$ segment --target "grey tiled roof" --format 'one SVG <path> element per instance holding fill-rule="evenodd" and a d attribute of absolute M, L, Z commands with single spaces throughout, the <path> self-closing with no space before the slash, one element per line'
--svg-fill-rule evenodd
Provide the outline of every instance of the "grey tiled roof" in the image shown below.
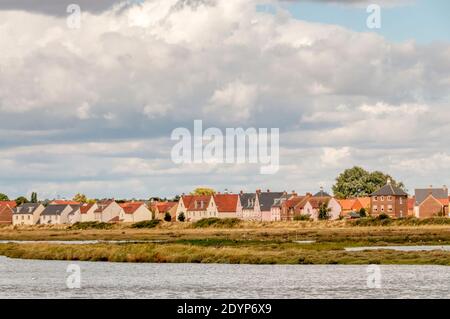
<path fill-rule="evenodd" d="M 274 205 L 276 200 L 281 198 L 281 197 L 285 196 L 285 192 L 262 192 L 258 194 L 259 198 L 259 202 L 261 210 L 262 211 L 270 211 L 271 207 Z"/>
<path fill-rule="evenodd" d="M 48 205 L 44 210 L 41 215 L 59 215 L 68 207 L 72 208 L 70 209 L 72 210 L 68 213 L 73 212 L 80 208 L 80 206 L 78 205 Z"/>
<path fill-rule="evenodd" d="M 448 193 L 448 189 L 444 188 L 428 188 L 426 189 L 415 189 L 415 195 L 416 205 L 418 205 L 422 203 L 430 194 L 437 199 L 446 199 L 449 197 Z"/>
<path fill-rule="evenodd" d="M 33 214 L 33 212 L 42 204 L 36 203 L 24 203 L 14 209 L 14 214 Z"/>
<path fill-rule="evenodd" d="M 408 194 L 400 188 L 389 183 L 387 184 L 375 192 L 370 195 L 373 196 L 390 196 L 388 195 L 397 196 L 408 196 Z"/>
<path fill-rule="evenodd" d="M 313 195 L 313 197 L 331 197 L 331 195 L 330 195 L 326 192 L 322 190 Z"/>
<path fill-rule="evenodd" d="M 244 194 L 240 194 L 240 199 L 241 205 L 243 209 L 252 209 L 254 208 L 254 204 L 256 197 L 256 193 L 242 193 Z"/>

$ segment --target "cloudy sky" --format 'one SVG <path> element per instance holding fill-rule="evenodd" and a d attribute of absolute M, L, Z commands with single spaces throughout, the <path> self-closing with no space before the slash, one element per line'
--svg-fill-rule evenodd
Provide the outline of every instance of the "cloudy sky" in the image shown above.
<path fill-rule="evenodd" d="M 367 29 L 367 0 L 340 1 L 212 0 L 83 1 L 79 0 L 0 0 L 0 191 L 13 198 L 37 191 L 40 198 L 69 197 L 78 192 L 86 193 L 89 197 L 144 198 L 188 192 L 197 186 L 209 186 L 221 191 L 253 190 L 257 188 L 303 192 L 316 190 L 322 185 L 328 190 L 339 171 L 354 165 L 384 171 L 403 181 L 411 192 L 415 187 L 450 184 L 450 41 L 449 2 L 445 1 L 403 0 L 381 2 L 381 29 Z M 170 139 L 171 131 L 181 126 L 192 130 L 194 119 L 202 119 L 205 127 L 280 128 L 280 171 L 273 175 L 259 175 L 260 164 L 210 165 L 205 164 L 175 165 L 169 156 L 175 142 Z M 78 3 L 82 10 L 80 29 L 68 28 L 68 3 Z"/>

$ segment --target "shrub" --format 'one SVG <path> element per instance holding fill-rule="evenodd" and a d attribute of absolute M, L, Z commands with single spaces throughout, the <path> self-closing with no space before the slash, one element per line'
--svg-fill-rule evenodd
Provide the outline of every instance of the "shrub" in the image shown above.
<path fill-rule="evenodd" d="M 111 229 L 113 226 L 113 224 L 101 222 L 93 221 L 89 222 L 77 222 L 70 226 L 69 229 L 79 230 L 92 229 Z"/>
<path fill-rule="evenodd" d="M 160 220 L 156 219 L 152 219 L 154 220 L 144 221 L 138 222 L 131 225 L 132 228 L 153 228 L 157 226 L 160 222 Z"/>
<path fill-rule="evenodd" d="M 170 222 L 172 218 L 170 214 L 171 213 L 166 212 L 164 217 L 164 221 L 169 222 Z"/>
<path fill-rule="evenodd" d="M 178 221 L 183 222 L 185 221 L 185 216 L 183 212 L 181 212 L 178 217 Z"/>
<path fill-rule="evenodd" d="M 391 218 L 387 215 L 388 214 L 383 213 L 376 217 L 377 220 L 386 220 Z"/>
<path fill-rule="evenodd" d="M 365 208 L 361 208 L 359 212 L 360 217 L 364 218 L 365 217 L 367 216 L 366 211 L 366 209 Z"/>
<path fill-rule="evenodd" d="M 241 220 L 237 218 L 226 218 L 222 219 L 218 218 L 204 218 L 193 223 L 194 228 L 204 228 L 214 226 L 212 227 L 217 227 L 230 228 L 235 226 L 241 222 Z"/>
<path fill-rule="evenodd" d="M 310 216 L 309 214 L 301 215 L 303 214 L 294 216 L 294 221 L 310 221 Z"/>

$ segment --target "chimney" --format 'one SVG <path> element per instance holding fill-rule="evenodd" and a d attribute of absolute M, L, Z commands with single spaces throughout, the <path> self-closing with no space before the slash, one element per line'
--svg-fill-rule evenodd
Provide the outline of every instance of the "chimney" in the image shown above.
<path fill-rule="evenodd" d="M 270 189 L 267 189 L 267 192 L 270 193 Z"/>
<path fill-rule="evenodd" d="M 443 185 L 444 193 L 445 191 L 448 195 L 448 189 L 447 185 Z"/>
<path fill-rule="evenodd" d="M 240 190 L 240 194 L 242 195 L 243 194 L 243 190 Z"/>
<path fill-rule="evenodd" d="M 261 193 L 261 189 L 257 189 L 256 192 L 256 193 L 260 194 L 258 193 Z"/>

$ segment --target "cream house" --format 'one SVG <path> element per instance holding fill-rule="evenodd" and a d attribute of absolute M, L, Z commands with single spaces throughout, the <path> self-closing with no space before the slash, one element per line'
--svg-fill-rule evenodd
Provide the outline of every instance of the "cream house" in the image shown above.
<path fill-rule="evenodd" d="M 95 221 L 102 222 L 107 222 L 118 221 L 120 217 L 119 217 L 122 210 L 122 209 L 118 203 L 117 203 L 112 199 L 110 200 L 106 200 L 98 201 L 96 210 L 94 212 L 94 217 Z"/>
<path fill-rule="evenodd" d="M 340 204 L 335 198 L 331 197 L 318 197 L 312 196 L 314 197 L 310 197 L 304 206 L 303 210 L 302 215 L 310 215 L 310 218 L 314 220 L 319 220 L 319 209 L 322 204 L 326 204 L 328 209 L 329 209 L 328 214 L 330 220 L 334 220 L 339 219 L 342 209 Z"/>
<path fill-rule="evenodd" d="M 219 217 L 219 213 L 213 197 L 214 196 L 208 195 L 183 195 L 180 199 L 179 204 L 177 208 L 177 221 L 180 214 L 183 213 L 186 221 L 196 221 L 204 218 Z"/>
<path fill-rule="evenodd" d="M 94 204 L 85 204 L 80 207 L 80 210 L 81 222 L 91 222 L 96 221 L 95 216 L 95 212 L 98 208 L 98 206 L 95 202 Z"/>
<path fill-rule="evenodd" d="M 38 223 L 41 214 L 45 208 L 42 204 L 36 203 L 26 203 L 16 207 L 13 211 L 13 225 L 34 225 Z"/>
<path fill-rule="evenodd" d="M 152 218 L 152 213 L 143 202 L 129 202 L 127 203 L 119 204 L 122 209 L 119 216 L 119 220 L 123 222 L 135 223 L 136 222 L 151 220 Z"/>
<path fill-rule="evenodd" d="M 262 216 L 261 217 L 261 212 L 258 193 L 261 191 L 258 191 L 254 193 L 245 193 L 241 191 L 239 195 L 241 205 L 242 209 L 241 213 L 238 214 L 238 217 L 244 220 L 261 220 Z"/>
<path fill-rule="evenodd" d="M 72 224 L 81 221 L 80 205 L 48 205 L 42 212 L 40 216 L 40 223 L 45 225 L 50 224 Z"/>

